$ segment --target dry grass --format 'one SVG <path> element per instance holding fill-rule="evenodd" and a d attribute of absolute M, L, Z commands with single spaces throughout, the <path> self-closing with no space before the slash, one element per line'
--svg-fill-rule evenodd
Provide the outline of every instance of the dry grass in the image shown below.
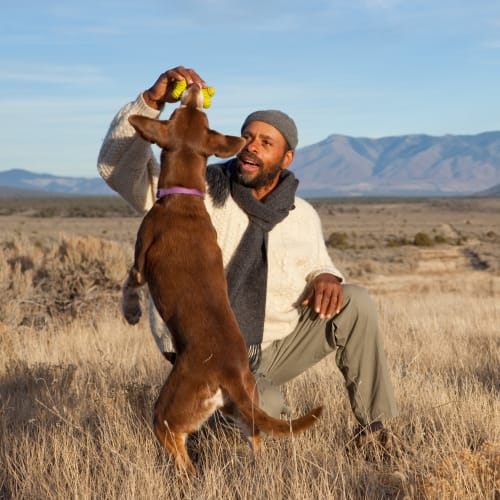
<path fill-rule="evenodd" d="M 338 204 L 319 207 L 328 235 L 337 221 L 339 232 L 354 226 L 359 242 L 368 231 L 374 248 L 331 249 L 339 265 L 350 268 L 377 300 L 401 415 L 392 422 L 392 428 L 415 453 L 390 462 L 366 462 L 361 455 L 345 453 L 354 423 L 334 359 L 327 359 L 285 387 L 286 396 L 295 414 L 320 402 L 326 407 L 324 418 L 308 433 L 288 440 L 265 439 L 262 461 L 254 466 L 245 444 L 235 434 L 206 432 L 192 441 L 192 449 L 198 456 L 196 481 L 184 482 L 178 477 L 168 456 L 158 447 L 150 427 L 151 408 L 168 366 L 156 349 L 145 321 L 132 328 L 121 319 L 118 307 L 119 288 L 131 256 L 131 244 L 139 220 L 131 218 L 122 227 L 120 217 L 92 219 L 38 218 L 16 214 L 1 217 L 4 230 L 0 244 L 0 353 L 0 498 L 289 498 L 293 499 L 344 498 L 500 498 L 500 302 L 500 277 L 493 264 L 477 270 L 467 251 L 473 251 L 485 261 L 493 250 L 483 245 L 488 232 L 500 233 L 498 225 L 479 201 L 474 211 L 469 204 L 451 220 L 447 208 L 436 214 L 436 206 L 399 204 L 394 209 L 411 226 L 407 234 L 432 230 L 421 223 L 432 213 L 432 224 L 453 225 L 470 243 L 444 243 L 427 249 L 413 246 L 387 247 L 384 243 L 393 230 L 384 227 L 385 216 L 376 219 L 377 204 L 352 204 L 360 212 L 340 212 Z M 480 220 L 468 233 L 468 224 L 458 227 L 458 218 Z"/>

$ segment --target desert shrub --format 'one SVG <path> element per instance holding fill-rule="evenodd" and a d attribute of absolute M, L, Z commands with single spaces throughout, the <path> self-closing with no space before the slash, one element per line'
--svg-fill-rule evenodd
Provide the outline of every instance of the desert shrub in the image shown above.
<path fill-rule="evenodd" d="M 348 269 L 348 274 L 350 278 L 360 278 L 380 271 L 380 265 L 376 261 L 372 259 L 363 258 L 355 261 L 355 265 L 350 266 L 346 266 Z"/>
<path fill-rule="evenodd" d="M 346 232 L 332 232 L 329 236 L 326 242 L 327 246 L 335 248 L 346 249 L 344 248 L 349 248 L 349 238 Z"/>
<path fill-rule="evenodd" d="M 0 316 L 4 322 L 13 326 L 23 325 L 43 328 L 52 321 L 66 321 L 85 316 L 89 311 L 98 307 L 116 306 L 122 282 L 125 276 L 128 263 L 125 252 L 117 243 L 92 237 L 63 237 L 59 240 L 43 245 L 25 240 L 11 241 L 4 241 L 0 249 L 3 258 L 0 267 L 0 292 L 3 298 L 0 304 Z"/>
<path fill-rule="evenodd" d="M 402 236 L 397 236 L 399 237 L 390 237 L 386 243 L 386 246 L 391 248 L 395 247 L 399 247 L 407 245 L 411 244 L 410 243 L 410 242 L 406 237 Z"/>
<path fill-rule="evenodd" d="M 433 240 L 427 233 L 421 232 L 419 232 L 415 234 L 414 238 L 413 243 L 415 246 L 419 246 L 428 247 L 433 245 Z"/>
<path fill-rule="evenodd" d="M 492 240 L 490 241 L 496 242 L 500 241 L 500 236 L 494 231 L 490 230 L 486 232 L 485 236 L 487 240 Z"/>
<path fill-rule="evenodd" d="M 438 234 L 434 236 L 434 243 L 439 244 L 444 244 L 448 242 L 448 240 L 445 236 Z"/>
<path fill-rule="evenodd" d="M 0 197 L 0 215 L 24 214 L 34 217 L 39 217 L 46 218 L 54 216 L 69 217 L 91 217 L 95 218 L 119 216 L 124 217 L 133 217 L 137 216 L 136 212 L 122 199 L 117 196 L 56 196 L 44 196 L 29 198 L 29 204 L 26 197 Z"/>

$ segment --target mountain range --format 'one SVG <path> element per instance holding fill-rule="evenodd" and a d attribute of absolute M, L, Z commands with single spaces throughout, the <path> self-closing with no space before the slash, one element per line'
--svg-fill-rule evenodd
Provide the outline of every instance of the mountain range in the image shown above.
<path fill-rule="evenodd" d="M 32 172 L 27 170 L 17 169 L 12 169 L 6 171 L 0 172 L 0 196 L 27 196 L 52 194 L 67 195 L 108 195 L 114 193 L 105 183 L 100 177 L 88 178 L 64 176 L 58 176 L 49 174 Z"/>
<path fill-rule="evenodd" d="M 476 135 L 448 135 L 442 136 L 408 135 L 376 139 L 358 138 L 340 135 L 332 135 L 319 143 L 297 150 L 294 170 L 301 182 L 302 187 L 310 196 L 331 195 L 457 195 L 470 194 L 489 189 L 500 182 L 500 132 L 488 132 Z"/>
<path fill-rule="evenodd" d="M 291 169 L 300 180 L 299 194 L 306 197 L 374 195 L 468 195 L 473 194 L 498 195 L 500 190 L 500 132 L 487 132 L 475 135 L 456 135 L 434 136 L 419 134 L 377 138 L 359 138 L 342 135 L 331 135 L 322 141 L 297 150 Z M 14 169 L 0 172 L 0 196 L 40 193 L 93 195 L 105 195 L 113 193 L 100 177 L 90 178 L 69 177 L 35 173 L 25 170 Z"/>

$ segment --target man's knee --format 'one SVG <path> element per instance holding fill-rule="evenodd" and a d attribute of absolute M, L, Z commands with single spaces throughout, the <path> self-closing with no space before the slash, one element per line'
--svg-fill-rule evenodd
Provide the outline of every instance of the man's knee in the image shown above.
<path fill-rule="evenodd" d="M 364 345 L 377 341 L 378 333 L 378 320 L 375 305 L 368 292 L 365 288 L 357 285 L 344 285 L 344 304 L 343 308 L 339 314 L 333 318 L 334 332 L 335 339 L 337 346 L 345 346 L 347 343 Z"/>
<path fill-rule="evenodd" d="M 344 305 L 357 312 L 358 315 L 373 317 L 376 317 L 376 309 L 373 301 L 366 288 L 357 285 L 347 284 L 343 286 Z"/>

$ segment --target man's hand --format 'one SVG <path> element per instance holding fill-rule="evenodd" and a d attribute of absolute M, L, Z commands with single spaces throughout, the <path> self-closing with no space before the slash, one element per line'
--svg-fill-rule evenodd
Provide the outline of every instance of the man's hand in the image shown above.
<path fill-rule="evenodd" d="M 322 273 L 315 277 L 309 286 L 302 304 L 306 306 L 312 306 L 320 318 L 330 318 L 335 314 L 339 313 L 343 304 L 343 290 L 340 281 L 333 275 L 329 273 Z"/>
<path fill-rule="evenodd" d="M 187 69 L 182 66 L 178 66 L 161 74 L 152 87 L 151 87 L 143 93 L 144 99 L 148 106 L 160 110 L 165 102 L 175 102 L 171 94 L 176 82 L 179 81 L 186 80 L 187 84 L 195 83 L 199 84 L 202 89 L 208 86 L 201 77 L 192 69 Z"/>

